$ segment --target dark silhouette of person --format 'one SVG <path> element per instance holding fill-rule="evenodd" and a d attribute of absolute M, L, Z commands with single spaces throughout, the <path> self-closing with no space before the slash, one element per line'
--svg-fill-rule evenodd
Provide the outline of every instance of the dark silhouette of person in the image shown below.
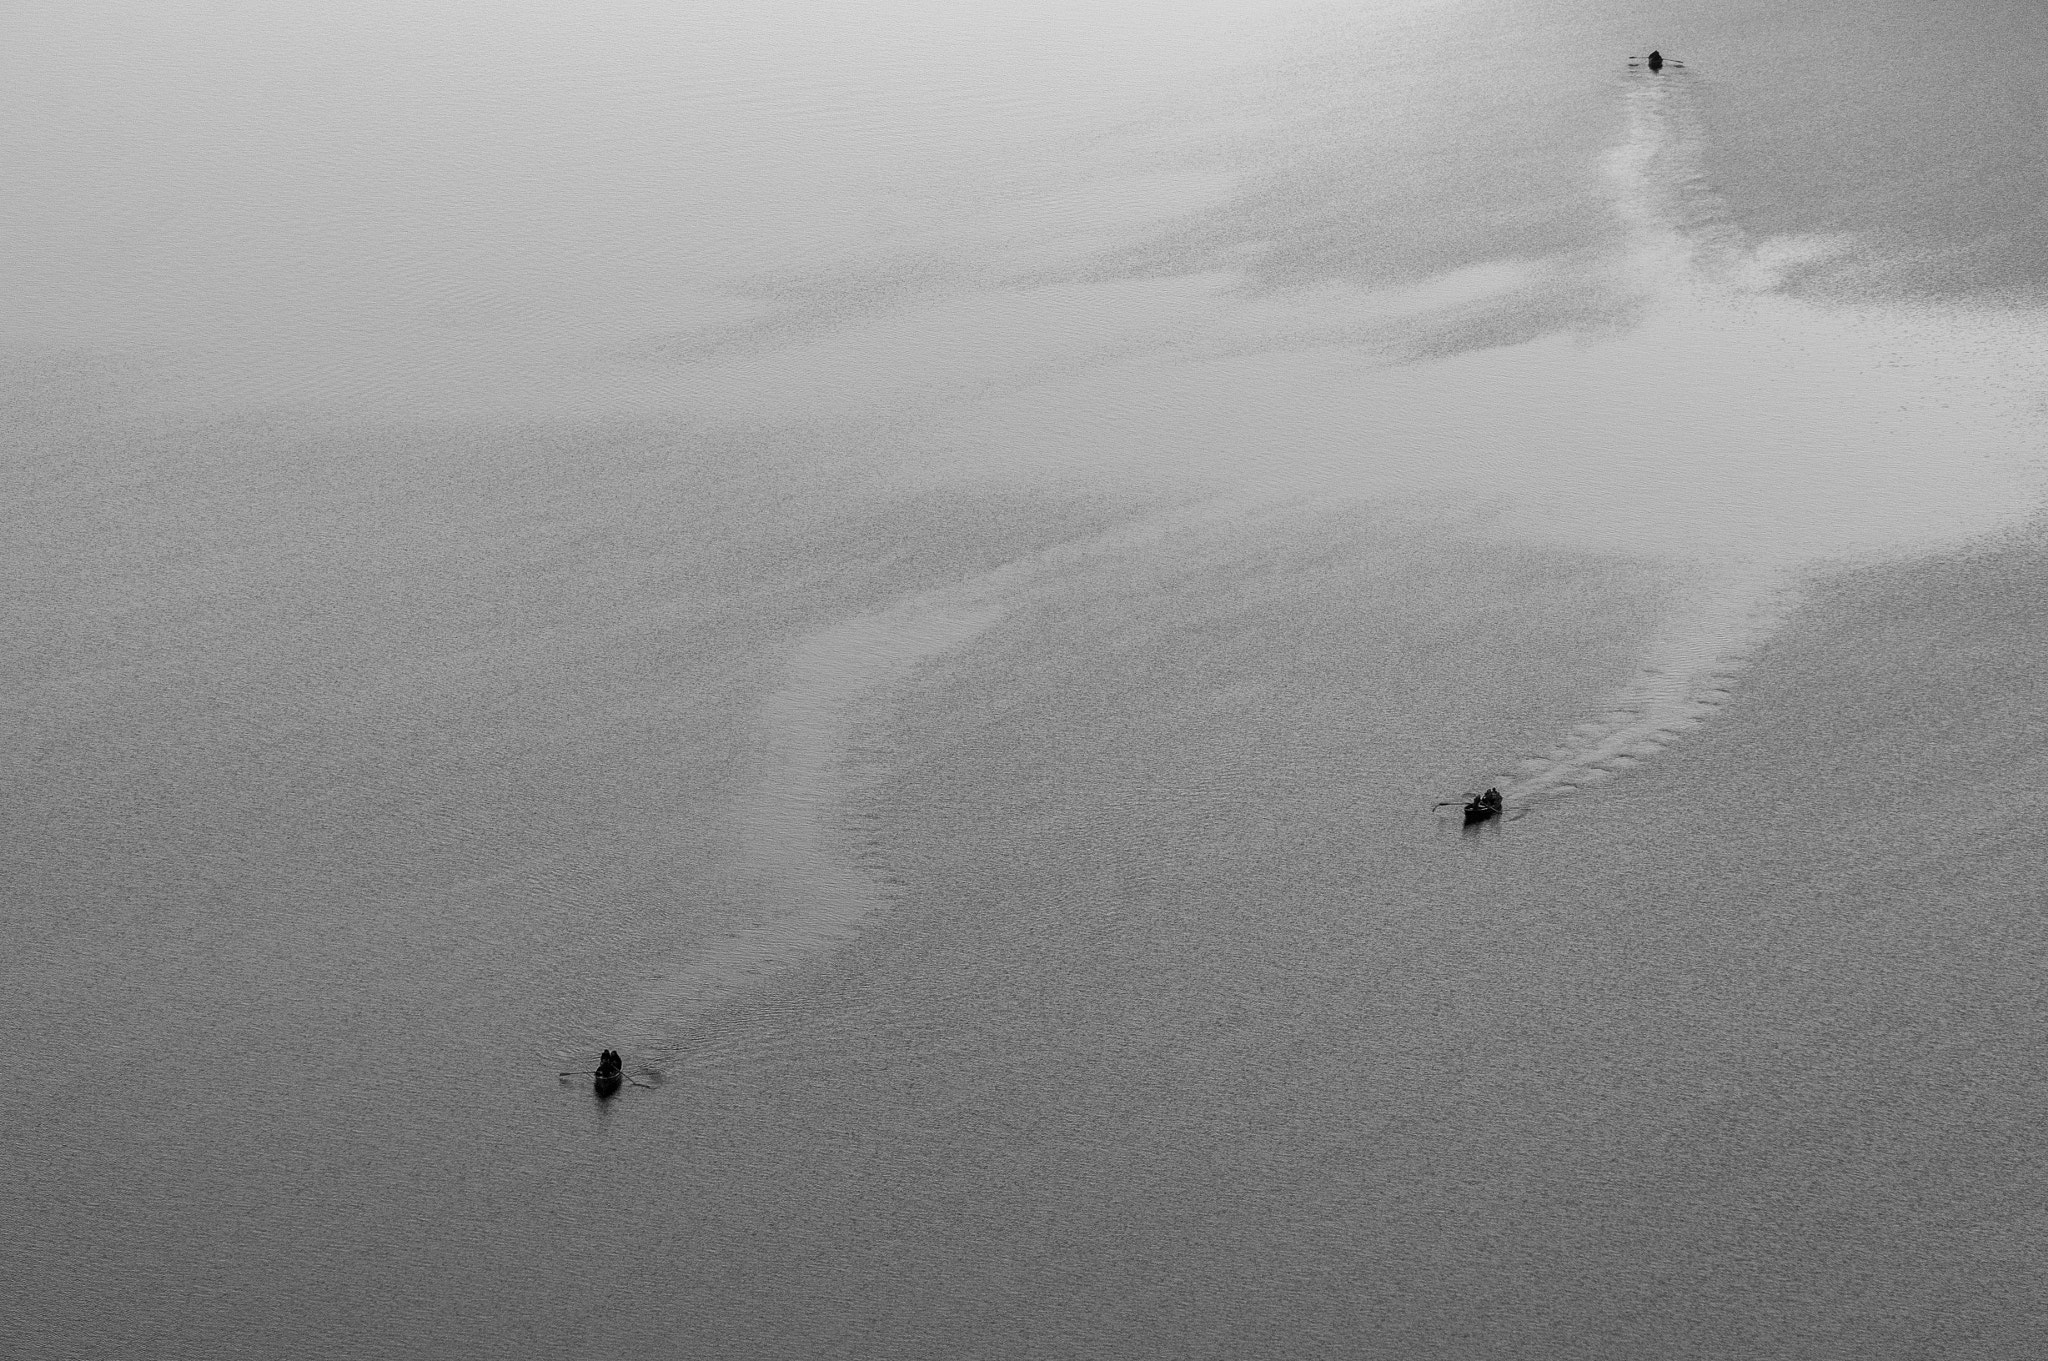
<path fill-rule="evenodd" d="M 1659 50 L 1653 50 L 1648 55 L 1647 64 L 1650 71 L 1655 72 L 1661 71 L 1664 61 Z"/>

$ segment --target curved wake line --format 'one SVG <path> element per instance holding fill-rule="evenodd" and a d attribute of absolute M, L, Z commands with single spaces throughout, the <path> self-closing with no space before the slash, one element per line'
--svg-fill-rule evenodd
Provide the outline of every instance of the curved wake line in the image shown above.
<path fill-rule="evenodd" d="M 1677 742 L 1727 703 L 1735 678 L 1758 646 L 1781 625 L 1795 599 L 1792 583 L 1784 574 L 1760 572 L 1719 580 L 1697 587 L 1688 603 L 1673 613 L 1634 675 L 1614 697 L 1603 717 L 1581 725 L 1553 750 L 1521 761 L 1515 773 L 1498 782 L 1508 805 L 1521 807 L 1611 779 Z"/>
<path fill-rule="evenodd" d="M 845 619 L 806 637 L 789 656 L 783 684 L 762 704 L 763 743 L 756 786 L 733 801 L 731 816 L 741 835 L 740 873 L 772 906 L 772 916 L 709 944 L 645 994 L 626 1019 L 626 1038 L 636 1057 L 658 1074 L 711 1012 L 776 973 L 813 958 L 849 939 L 861 923 L 890 902 L 890 887 L 865 867 L 870 861 L 853 812 L 857 794 L 879 778 L 878 762 L 857 768 L 851 746 L 858 706 L 870 696 L 905 680 L 918 665 L 968 642 L 990 627 L 1041 581 L 1088 560 L 1140 549 L 1173 535 L 1248 527 L 1274 504 L 1267 498 L 1226 497 L 1144 518 L 1097 537 L 1058 545 L 964 582 L 903 598 L 885 608 Z"/>
<path fill-rule="evenodd" d="M 1786 240 L 1763 251 L 1744 234 L 1706 180 L 1701 128 L 1685 75 L 1667 75 L 1638 83 L 1625 94 L 1626 134 L 1604 161 L 1614 212 L 1625 232 L 1624 273 L 1656 309 L 1687 314 L 1694 324 L 1719 325 L 1747 299 L 1779 289 L 1787 264 L 1846 249 L 1846 240 Z M 1612 697 L 1602 717 L 1580 725 L 1551 751 L 1524 759 L 1498 784 L 1509 806 L 1523 806 L 1610 780 L 1673 744 L 1724 706 L 1739 672 L 1791 611 L 1804 562 L 1795 548 L 1774 564 L 1714 569 L 1681 596 L 1632 678 Z"/>
<path fill-rule="evenodd" d="M 710 944 L 645 998 L 629 1020 L 628 1033 L 640 1053 L 667 1057 L 662 1041 L 748 985 L 846 939 L 861 920 L 885 902 L 878 884 L 864 872 L 839 815 L 855 784 L 846 767 L 854 704 L 870 692 L 906 677 L 916 664 L 969 640 L 996 620 L 1001 610 L 992 600 L 947 599 L 959 593 L 936 593 L 842 622 L 805 638 L 790 661 L 785 684 L 763 704 L 760 721 L 766 733 L 758 786 L 738 800 L 732 814 L 741 831 L 741 873 L 782 909 L 774 916 Z"/>
<path fill-rule="evenodd" d="M 2039 489 L 1987 471 L 1991 461 L 2038 458 L 2036 438 L 2015 439 L 2018 420 L 2001 366 L 2021 372 L 2040 349 L 2038 323 L 1935 316 L 1922 307 L 1831 309 L 1783 291 L 1790 269 L 1857 249 L 1851 236 L 1750 239 L 1707 180 L 1704 130 L 1692 91 L 1695 76 L 1633 79 L 1622 98 L 1627 127 L 1603 161 L 1612 207 L 1625 239 L 1617 270 L 1644 306 L 1627 344 L 1613 350 L 1614 371 L 1641 385 L 1624 396 L 1652 430 L 1644 447 L 1669 452 L 1669 460 L 1646 458 L 1629 469 L 1637 478 L 1664 480 L 1665 525 L 1679 560 L 1702 574 L 1673 606 L 1642 663 L 1599 718 L 1580 725 L 1552 750 L 1530 756 L 1498 783 L 1508 803 L 1524 805 L 1610 779 L 1677 741 L 1725 704 L 1737 674 L 1789 614 L 1801 584 L 1818 565 L 1968 542 L 2038 503 Z M 1591 397 L 1617 397 L 1593 383 Z"/>
<path fill-rule="evenodd" d="M 1690 299 L 1723 306 L 1782 287 L 1788 266 L 1853 250 L 1853 238 L 1842 236 L 1779 237 L 1763 243 L 1752 240 L 1736 222 L 1725 201 L 1711 188 L 1705 167 L 1705 136 L 1688 77 L 1664 77 L 1628 90 L 1623 98 L 1627 124 L 1622 140 L 1606 155 L 1604 167 L 1613 212 L 1626 233 L 1627 269 L 1637 287 L 1667 303 Z"/>

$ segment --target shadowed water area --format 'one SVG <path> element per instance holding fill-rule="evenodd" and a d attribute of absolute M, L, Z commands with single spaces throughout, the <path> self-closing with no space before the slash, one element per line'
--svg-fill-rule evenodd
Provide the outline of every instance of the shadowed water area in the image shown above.
<path fill-rule="evenodd" d="M 9 249 L 0 268 L 0 798 L 9 831 L 0 855 L 0 1136 L 16 1193 L 0 1232 L 0 1331 L 10 1354 L 199 1356 L 2021 1356 L 2044 1346 L 2040 903 L 2042 358 L 2034 86 L 2048 31 L 2026 6 L 1734 5 L 1691 16 L 1596 0 L 1527 9 L 1421 1 L 1327 5 L 502 8 L 25 8 L 0 59 Z M 1491 785 L 1507 815 L 1471 829 L 1432 805 Z M 600 1100 L 587 1074 L 614 1047 L 628 1084 Z"/>

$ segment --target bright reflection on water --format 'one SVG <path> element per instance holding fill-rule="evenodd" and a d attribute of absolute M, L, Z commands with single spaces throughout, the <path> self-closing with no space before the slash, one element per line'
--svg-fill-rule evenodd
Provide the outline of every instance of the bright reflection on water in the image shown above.
<path fill-rule="evenodd" d="M 1599 0 L 1523 14 L 1485 3 L 621 4 L 17 6 L 0 62 L 6 441 L 0 486 L 11 790 L 0 1026 L 23 1067 L 4 1109 L 28 1203 L 1 1234 L 12 1327 L 36 1354 L 1003 1354 L 1329 1351 L 1380 1338 L 1399 1356 L 1501 1354 L 1672 1354 L 1667 1312 L 1721 1351 L 1796 1350 L 1828 1321 L 1744 1334 L 1697 1288 L 1639 1274 L 1689 1250 L 1734 1273 L 1796 1167 L 1731 1209 L 1710 1185 L 1642 1212 L 1693 1166 L 1692 1115 L 1730 1166 L 1836 1107 L 1739 1105 L 1791 1022 L 1749 1037 L 1748 901 L 1672 851 L 1663 936 L 1612 902 L 1665 847 L 1627 837 L 1627 797 L 1726 707 L 1752 657 L 1833 567 L 1970 543 L 2037 507 L 2042 327 L 2028 306 L 1818 297 L 1800 281 L 1904 272 L 1850 229 L 1759 237 L 1742 220 L 1825 216 L 1789 180 L 1764 208 L 1715 196 L 1715 90 L 1798 83 L 1745 45 L 1776 10 L 1685 20 L 1686 67 L 1631 69 L 1647 21 Z M 1432 800 L 1492 782 L 1524 819 L 1464 841 L 1427 814 Z M 655 1088 L 600 1107 L 572 1075 L 611 1045 Z M 1816 1228 L 1767 1262 L 1838 1261 Z M 1759 1318 L 1771 1284 L 1717 1276 Z"/>

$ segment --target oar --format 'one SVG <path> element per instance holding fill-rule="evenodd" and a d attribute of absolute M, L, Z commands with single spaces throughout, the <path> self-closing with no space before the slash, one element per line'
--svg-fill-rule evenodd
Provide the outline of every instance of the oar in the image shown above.
<path fill-rule="evenodd" d="M 581 1076 L 588 1076 L 595 1077 L 599 1075 L 596 1071 L 585 1072 L 582 1070 L 566 1070 L 558 1073 L 558 1077 Z"/>

